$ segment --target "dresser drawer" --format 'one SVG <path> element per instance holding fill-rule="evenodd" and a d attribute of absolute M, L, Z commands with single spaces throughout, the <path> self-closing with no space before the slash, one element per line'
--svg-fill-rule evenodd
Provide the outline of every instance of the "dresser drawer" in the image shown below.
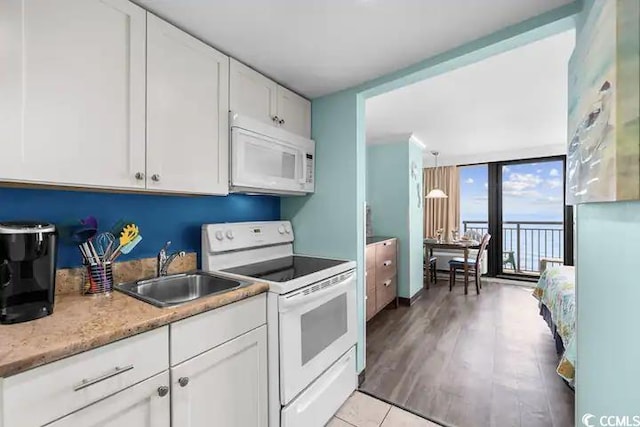
<path fill-rule="evenodd" d="M 167 326 L 125 339 L 0 380 L 2 384 L 2 401 L 0 405 L 3 409 L 1 424 L 6 427 L 21 426 L 40 426 L 95 402 L 168 369 L 169 365 L 168 352 L 169 339 Z"/>
<path fill-rule="evenodd" d="M 397 243 L 397 239 L 390 239 L 379 243 L 376 250 L 376 259 L 378 264 L 387 260 L 393 260 L 394 265 L 396 260 Z"/>
<path fill-rule="evenodd" d="M 376 285 L 376 309 L 379 311 L 396 298 L 397 290 L 397 279 L 394 275 L 394 277 L 383 280 L 379 280 Z"/>
<path fill-rule="evenodd" d="M 200 314 L 193 316 L 170 325 L 171 338 L 170 351 L 170 359 L 172 367 L 186 360 L 224 343 L 266 323 L 266 294 L 259 295 Z"/>
<path fill-rule="evenodd" d="M 374 268 L 375 268 L 376 262 L 376 246 L 378 245 L 373 244 L 371 245 L 366 246 L 365 254 L 366 262 L 366 269 L 368 270 Z"/>
<path fill-rule="evenodd" d="M 396 241 L 395 239 L 389 240 L 379 243 L 376 252 L 376 280 L 379 281 L 388 279 L 395 275 L 397 271 Z"/>

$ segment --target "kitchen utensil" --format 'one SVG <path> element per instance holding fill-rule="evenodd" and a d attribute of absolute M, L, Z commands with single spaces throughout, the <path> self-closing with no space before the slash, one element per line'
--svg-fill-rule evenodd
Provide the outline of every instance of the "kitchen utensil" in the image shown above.
<path fill-rule="evenodd" d="M 98 222 L 96 218 L 92 216 L 89 216 L 85 218 L 80 220 L 81 225 L 82 225 L 86 228 L 92 228 L 97 230 L 98 228 Z"/>
<path fill-rule="evenodd" d="M 117 221 L 114 224 L 109 231 L 112 235 L 116 236 L 116 238 L 119 238 L 120 234 L 127 225 L 132 224 L 133 224 L 133 221 L 129 221 L 126 219 L 121 218 Z"/>
<path fill-rule="evenodd" d="M 115 244 L 116 238 L 112 233 L 108 232 L 103 232 L 98 234 L 95 238 L 95 246 L 98 254 L 105 259 L 109 258 L 110 253 L 111 249 L 115 249 L 113 245 Z"/>
<path fill-rule="evenodd" d="M 142 236 L 138 234 L 133 240 L 121 248 L 121 253 L 123 254 L 127 254 L 131 252 L 137 245 L 142 239 Z"/>
<path fill-rule="evenodd" d="M 139 235 L 139 231 L 138 227 L 134 224 L 129 224 L 124 227 L 120 233 L 119 243 L 120 243 L 116 250 L 112 253 L 109 260 L 113 261 L 119 256 L 122 251 L 123 247 L 132 241 Z"/>

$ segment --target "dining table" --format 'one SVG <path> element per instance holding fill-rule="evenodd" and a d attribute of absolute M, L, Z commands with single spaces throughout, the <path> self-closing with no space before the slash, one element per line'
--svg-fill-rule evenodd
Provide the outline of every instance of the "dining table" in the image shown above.
<path fill-rule="evenodd" d="M 463 253 L 464 263 L 464 274 L 465 290 L 469 283 L 469 267 L 468 262 L 470 249 L 479 249 L 479 242 L 472 240 L 467 240 L 463 239 L 455 241 L 440 241 L 433 239 L 426 238 L 424 241 L 424 247 L 428 252 L 430 259 L 433 255 L 434 248 L 436 250 L 459 251 Z"/>

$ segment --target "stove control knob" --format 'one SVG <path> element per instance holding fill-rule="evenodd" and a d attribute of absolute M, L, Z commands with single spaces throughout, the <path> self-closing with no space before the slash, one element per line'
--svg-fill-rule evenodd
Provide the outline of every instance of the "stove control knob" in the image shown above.
<path fill-rule="evenodd" d="M 284 234 L 285 232 L 285 230 L 284 225 L 283 227 L 282 225 L 278 227 L 278 231 L 280 234 Z"/>
<path fill-rule="evenodd" d="M 234 234 L 232 230 L 228 230 L 226 233 L 226 237 L 229 239 L 233 239 L 234 238 Z"/>
<path fill-rule="evenodd" d="M 224 239 L 224 235 L 223 235 L 222 231 L 216 231 L 215 236 L 217 240 L 222 241 Z"/>
<path fill-rule="evenodd" d="M 285 231 L 288 235 L 289 234 L 291 233 L 291 229 L 287 224 L 285 227 Z"/>

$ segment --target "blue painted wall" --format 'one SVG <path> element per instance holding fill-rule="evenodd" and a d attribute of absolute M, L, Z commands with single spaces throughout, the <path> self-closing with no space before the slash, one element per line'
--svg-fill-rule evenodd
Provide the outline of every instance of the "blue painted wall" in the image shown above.
<path fill-rule="evenodd" d="M 586 413 L 596 415 L 592 425 L 601 425 L 601 416 L 640 416 L 640 341 L 636 330 L 640 324 L 640 282 L 636 268 L 638 264 L 638 243 L 640 239 L 640 201 L 627 202 L 584 204 L 577 207 L 577 320 L 576 425 Z M 637 46 L 640 42 L 637 28 L 640 17 L 637 0 L 622 0 L 617 7 L 632 8 L 635 18 L 626 22 L 635 24 L 636 28 L 630 32 L 635 35 L 636 53 L 640 50 Z M 592 7 L 598 7 L 599 0 L 585 0 L 585 7 L 578 20 L 578 32 Z M 640 141 L 637 126 L 635 140 Z M 628 12 L 617 11 L 628 17 Z M 636 76 L 636 85 L 640 76 Z M 630 66 L 632 61 L 624 64 Z"/>
<path fill-rule="evenodd" d="M 34 219 L 56 223 L 72 221 L 91 215 L 98 219 L 101 231 L 110 226 L 121 218 L 133 221 L 139 226 L 143 239 L 130 254 L 121 256 L 119 260 L 149 257 L 155 256 L 166 240 L 172 241 L 172 249 L 198 252 L 200 256 L 200 230 L 203 223 L 229 222 L 280 219 L 280 198 L 269 196 L 230 195 L 225 197 L 207 196 L 176 196 L 124 193 L 111 193 L 41 189 L 0 188 L 0 220 Z M 69 267 L 81 265 L 80 251 L 74 246 L 60 245 L 58 261 L 58 267 Z"/>
<path fill-rule="evenodd" d="M 640 282 L 636 268 L 638 264 L 638 243 L 640 239 L 640 202 L 581 204 L 577 210 L 577 342 L 576 413 L 579 421 L 585 413 L 595 414 L 598 418 L 604 415 L 640 415 L 640 342 L 637 331 L 640 320 Z"/>
<path fill-rule="evenodd" d="M 292 221 L 296 230 L 296 251 L 353 259 L 358 263 L 358 277 L 357 290 L 359 323 L 357 357 L 357 369 L 360 373 L 365 367 L 365 346 L 364 271 L 363 267 L 365 242 L 364 223 L 364 203 L 366 194 L 365 99 L 369 98 L 481 60 L 488 57 L 572 28 L 575 22 L 574 17 L 580 11 L 581 3 L 576 1 L 529 20 L 504 29 L 454 49 L 427 59 L 390 75 L 384 76 L 358 86 L 312 100 L 312 137 L 316 142 L 316 193 L 303 198 L 282 198 L 282 217 Z"/>
<path fill-rule="evenodd" d="M 423 250 L 424 228 L 424 190 L 422 186 L 423 164 L 423 148 L 413 143 L 409 143 L 408 147 L 409 169 L 413 163 L 417 169 L 417 174 L 415 178 L 408 174 L 409 188 L 409 240 L 408 244 L 409 252 L 409 268 L 410 297 L 414 295 L 422 289 L 423 285 L 423 260 L 424 254 Z"/>
<path fill-rule="evenodd" d="M 316 142 L 316 190 L 313 195 L 305 197 L 282 197 L 282 219 L 291 220 L 296 234 L 293 248 L 297 253 L 319 255 L 357 261 L 357 302 L 358 324 L 357 368 L 360 373 L 364 367 L 365 317 L 364 292 L 364 234 L 365 164 L 365 151 L 364 142 L 357 144 L 352 143 L 358 139 L 356 123 L 363 122 L 362 113 L 364 108 L 358 108 L 358 103 L 363 101 L 348 91 L 312 101 L 312 137 Z"/>
<path fill-rule="evenodd" d="M 398 292 L 401 297 L 410 298 L 422 289 L 423 225 L 423 203 L 418 204 L 418 196 L 415 185 L 420 182 L 420 197 L 422 197 L 422 149 L 407 140 L 402 141 L 367 146 L 367 201 L 371 209 L 372 227 L 375 235 L 396 237 L 398 241 Z M 417 164 L 417 180 L 411 177 L 410 166 L 413 161 Z"/>
<path fill-rule="evenodd" d="M 396 142 L 392 143 L 367 145 L 367 202 L 371 209 L 371 221 L 374 235 L 389 236 L 398 238 L 398 263 L 397 276 L 398 294 L 402 297 L 409 298 L 411 295 L 410 290 L 409 267 L 409 200 L 408 181 L 409 173 L 408 142 Z"/>

